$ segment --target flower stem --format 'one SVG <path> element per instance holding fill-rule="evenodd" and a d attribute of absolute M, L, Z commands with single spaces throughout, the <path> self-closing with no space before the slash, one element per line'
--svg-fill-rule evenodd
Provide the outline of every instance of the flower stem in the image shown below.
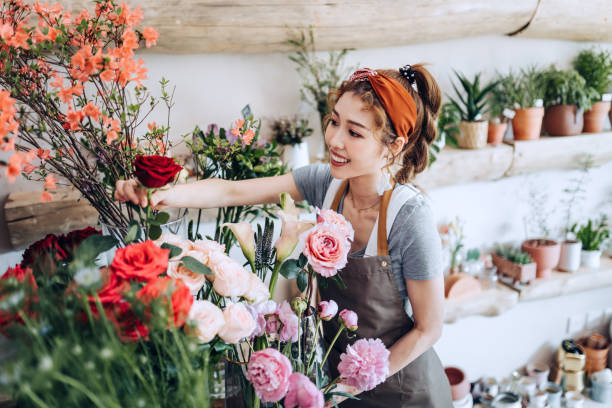
<path fill-rule="evenodd" d="M 317 325 L 315 331 L 315 335 L 313 344 L 311 352 L 308 361 L 306 369 L 306 376 L 309 376 L 311 367 L 313 362 L 314 362 L 314 355 L 315 353 L 318 336 L 321 323 L 321 319 L 317 319 Z"/>
<path fill-rule="evenodd" d="M 336 341 L 342 332 L 345 328 L 345 326 L 343 325 L 341 325 L 336 334 L 334 338 L 329 346 L 327 351 L 322 361 L 321 366 L 322 368 L 329 355 Z"/>
<path fill-rule="evenodd" d="M 270 283 L 269 289 L 270 295 L 270 299 L 273 299 L 275 287 L 277 283 L 279 273 L 281 264 L 282 263 L 277 261 L 275 264 L 271 278 Z"/>
<path fill-rule="evenodd" d="M 329 389 L 339 381 L 341 377 L 339 375 L 337 378 L 333 380 L 330 384 L 327 385 L 323 391 L 323 393 L 325 393 L 329 391 Z"/>
<path fill-rule="evenodd" d="M 150 226 L 151 206 L 151 199 L 152 193 L 151 189 L 147 189 L 147 203 L 146 214 L 145 229 L 146 233 L 145 238 L 148 239 L 150 235 Z"/>

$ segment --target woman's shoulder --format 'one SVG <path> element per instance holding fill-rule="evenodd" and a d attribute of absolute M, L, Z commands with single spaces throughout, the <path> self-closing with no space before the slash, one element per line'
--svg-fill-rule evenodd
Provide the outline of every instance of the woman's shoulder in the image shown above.
<path fill-rule="evenodd" d="M 404 194 L 399 195 L 400 202 L 395 204 L 400 207 L 395 218 L 391 231 L 392 236 L 395 230 L 399 230 L 400 235 L 417 233 L 425 229 L 432 229 L 437 230 L 435 223 L 435 218 L 430 198 L 414 186 L 410 184 L 399 184 L 396 188 L 402 189 Z"/>

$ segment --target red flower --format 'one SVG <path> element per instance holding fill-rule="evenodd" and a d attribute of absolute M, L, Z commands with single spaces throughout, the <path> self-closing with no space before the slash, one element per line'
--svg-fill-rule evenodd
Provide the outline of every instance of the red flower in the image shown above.
<path fill-rule="evenodd" d="M 0 303 L 6 299 L 11 293 L 17 291 L 12 287 L 7 287 L 7 281 L 12 278 L 16 279 L 20 283 L 27 283 L 28 288 L 24 296 L 24 301 L 19 309 L 23 309 L 28 316 L 33 317 L 35 313 L 31 311 L 31 304 L 36 299 L 37 285 L 34 277 L 30 268 L 22 268 L 19 264 L 13 268 L 9 268 L 0 278 Z M 13 310 L 0 310 L 0 329 L 15 323 L 23 324 L 23 320 L 21 316 L 21 312 L 16 312 Z"/>
<path fill-rule="evenodd" d="M 160 248 L 153 243 L 154 242 L 149 240 L 144 242 L 130 245 L 124 248 L 119 248 L 116 253 L 110 267 L 112 271 L 120 278 L 128 280 L 148 281 L 167 271 L 169 250 Z"/>
<path fill-rule="evenodd" d="M 87 238 L 92 235 L 100 234 L 101 232 L 92 227 L 88 227 L 78 230 L 74 230 L 64 235 L 61 235 L 58 239 L 58 244 L 61 249 L 68 255 L 72 255 L 78 246 Z"/>
<path fill-rule="evenodd" d="M 159 188 L 173 181 L 177 173 L 178 173 L 182 170 L 181 166 L 176 164 L 172 158 L 157 155 L 145 156 L 138 155 L 134 160 L 133 165 L 135 169 L 134 174 L 143 185 L 149 188 Z"/>
<path fill-rule="evenodd" d="M 21 263 L 21 268 L 26 268 L 40 265 L 41 267 L 45 268 L 49 266 L 56 266 L 57 261 L 64 260 L 68 257 L 65 251 L 59 244 L 58 237 L 53 234 L 48 234 L 47 236 L 29 246 L 24 252 Z"/>
<path fill-rule="evenodd" d="M 108 318 L 115 327 L 117 334 L 121 341 L 126 342 L 135 342 L 142 338 L 148 341 L 149 332 L 148 327 L 140 320 L 135 316 L 131 308 L 130 303 L 125 302 L 105 306 L 105 311 Z"/>
<path fill-rule="evenodd" d="M 183 326 L 193 303 L 193 297 L 189 289 L 181 279 L 173 279 L 167 276 L 163 276 L 148 282 L 136 295 L 145 305 L 149 305 L 155 301 L 159 301 L 166 305 L 170 316 L 168 325 L 173 324 L 178 327 Z M 171 301 L 171 308 L 167 302 L 169 298 Z"/>

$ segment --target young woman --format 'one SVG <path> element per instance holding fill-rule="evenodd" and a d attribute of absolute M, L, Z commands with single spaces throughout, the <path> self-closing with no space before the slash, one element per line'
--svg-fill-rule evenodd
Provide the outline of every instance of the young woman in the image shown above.
<path fill-rule="evenodd" d="M 328 97 L 332 111 L 325 130 L 325 140 L 330 152 L 330 163 L 307 166 L 282 176 L 241 181 L 203 180 L 156 192 L 150 202 L 156 208 L 171 207 L 208 208 L 278 202 L 280 193 L 288 192 L 296 202 L 305 199 L 312 205 L 341 212 L 354 228 L 355 234 L 347 266 L 339 272 L 347 287 L 344 291 L 332 284 L 319 290 L 322 300 L 334 299 L 340 308 L 354 310 L 360 318 L 356 337 L 380 338 L 390 350 L 390 371 L 387 380 L 373 390 L 358 395 L 359 400 L 345 400 L 341 407 L 452 407 L 450 388 L 440 361 L 432 347 L 441 335 L 443 316 L 443 283 L 440 241 L 428 201 L 409 181 L 428 166 L 428 147 L 436 138 L 435 119 L 440 109 L 441 93 L 435 80 L 422 65 L 408 65 L 396 70 L 358 70 Z M 147 199 L 135 180 L 117 182 L 116 199 L 146 206 Z M 330 367 L 336 367 L 341 353 L 357 339 L 340 337 L 330 355 Z M 333 321 L 323 327 L 328 344 L 337 330 Z M 357 391 L 341 383 L 341 390 L 355 395 Z M 398 163 L 400 169 L 392 176 L 388 169 Z"/>

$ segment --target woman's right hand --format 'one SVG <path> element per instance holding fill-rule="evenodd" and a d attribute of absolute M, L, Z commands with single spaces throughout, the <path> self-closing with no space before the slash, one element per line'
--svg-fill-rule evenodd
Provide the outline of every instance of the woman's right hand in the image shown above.
<path fill-rule="evenodd" d="M 142 207 L 148 207 L 148 202 L 146 189 L 142 187 L 136 179 L 130 179 L 128 180 L 119 180 L 116 182 L 115 197 L 116 201 L 125 202 L 129 201 L 136 205 L 140 205 Z M 166 207 L 168 204 L 165 200 L 167 199 L 170 189 L 166 190 L 158 190 L 153 193 L 151 197 L 151 207 L 156 210 L 160 210 Z"/>

